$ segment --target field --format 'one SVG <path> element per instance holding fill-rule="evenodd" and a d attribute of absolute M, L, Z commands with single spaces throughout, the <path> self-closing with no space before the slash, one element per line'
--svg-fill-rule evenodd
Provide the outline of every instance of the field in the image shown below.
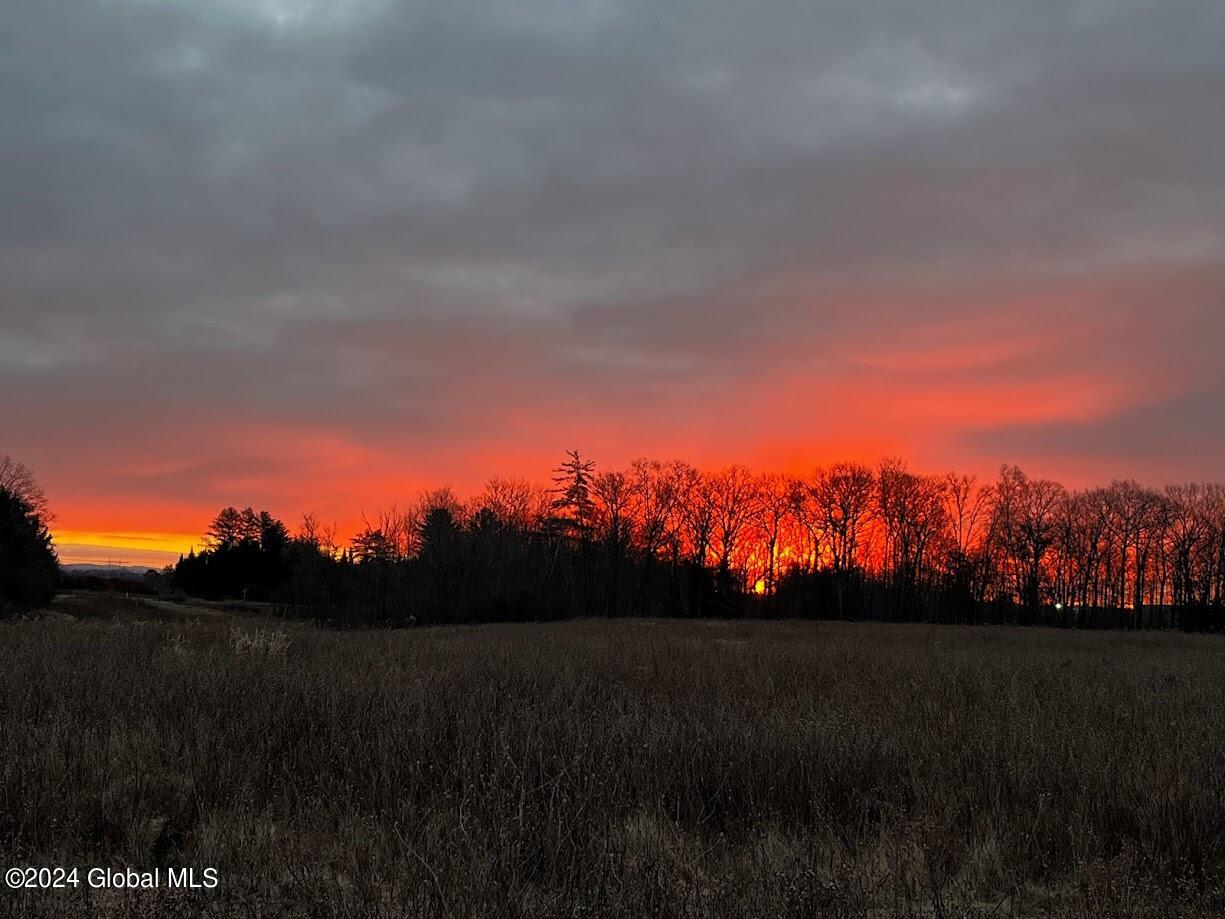
<path fill-rule="evenodd" d="M 212 608 L 86 596 L 62 598 L 41 620 L 0 624 L 0 861 L 8 865 L 218 868 L 222 884 L 213 891 L 0 891 L 0 907 L 28 916 L 576 916 L 1211 915 L 1225 912 L 1225 638 L 1208 636 L 827 623 L 601 621 L 344 633 Z"/>

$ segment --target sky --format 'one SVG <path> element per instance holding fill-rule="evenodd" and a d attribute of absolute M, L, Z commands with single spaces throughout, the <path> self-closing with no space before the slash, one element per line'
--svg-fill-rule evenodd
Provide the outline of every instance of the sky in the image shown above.
<path fill-rule="evenodd" d="M 1127 476 L 1154 483 L 1225 477 L 1225 5 L 1216 0 L 1040 2 L 864 0 L 484 0 L 8 0 L 0 30 L 0 448 L 34 468 L 51 497 L 61 560 L 167 561 L 193 542 L 223 504 L 264 506 L 292 523 L 306 510 L 345 526 L 434 484 L 472 493 L 494 473 L 544 480 L 567 448 L 578 447 L 607 469 L 641 455 L 796 471 L 835 460 L 903 455 L 919 471 L 958 469 L 991 477 L 1003 461 L 1080 486 Z"/>

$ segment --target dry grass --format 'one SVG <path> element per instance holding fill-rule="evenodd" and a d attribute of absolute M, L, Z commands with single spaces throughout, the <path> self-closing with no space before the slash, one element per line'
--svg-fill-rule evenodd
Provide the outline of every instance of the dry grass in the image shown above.
<path fill-rule="evenodd" d="M 0 894 L 0 904 L 22 915 L 573 916 L 1207 915 L 1225 910 L 1225 641 L 1210 636 L 1102 634 L 989 628 L 783 623 L 598 622 L 344 633 L 225 615 L 111 601 L 107 616 L 64 615 L 0 626 L 0 840 L 6 865 L 217 866 L 224 884 L 212 893 Z"/>

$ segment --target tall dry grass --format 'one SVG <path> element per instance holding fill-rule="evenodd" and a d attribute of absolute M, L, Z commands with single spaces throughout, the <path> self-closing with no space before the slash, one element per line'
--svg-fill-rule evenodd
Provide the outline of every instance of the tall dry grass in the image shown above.
<path fill-rule="evenodd" d="M 1206 915 L 1225 909 L 1225 642 L 1216 637 L 944 627 L 793 623 L 594 622 L 351 633 L 208 614 L 190 622 L 140 605 L 133 614 L 0 625 L 0 850 L 6 865 L 216 866 L 224 884 L 211 893 L 0 893 L 0 906 L 23 915 L 563 916 Z"/>

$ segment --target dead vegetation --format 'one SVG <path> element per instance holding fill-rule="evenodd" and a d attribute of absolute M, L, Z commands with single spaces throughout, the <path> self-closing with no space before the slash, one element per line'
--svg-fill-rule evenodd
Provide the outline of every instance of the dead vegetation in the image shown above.
<path fill-rule="evenodd" d="M 1225 646 L 1219 637 L 954 627 L 791 623 L 582 622 L 339 633 L 273 620 L 111 603 L 105 613 L 0 624 L 0 845 L 6 865 L 217 866 L 224 882 L 216 892 L 2 894 L 4 904 L 22 915 L 573 916 L 1209 915 L 1225 906 L 1225 785 L 1219 755 L 1225 744 Z"/>

